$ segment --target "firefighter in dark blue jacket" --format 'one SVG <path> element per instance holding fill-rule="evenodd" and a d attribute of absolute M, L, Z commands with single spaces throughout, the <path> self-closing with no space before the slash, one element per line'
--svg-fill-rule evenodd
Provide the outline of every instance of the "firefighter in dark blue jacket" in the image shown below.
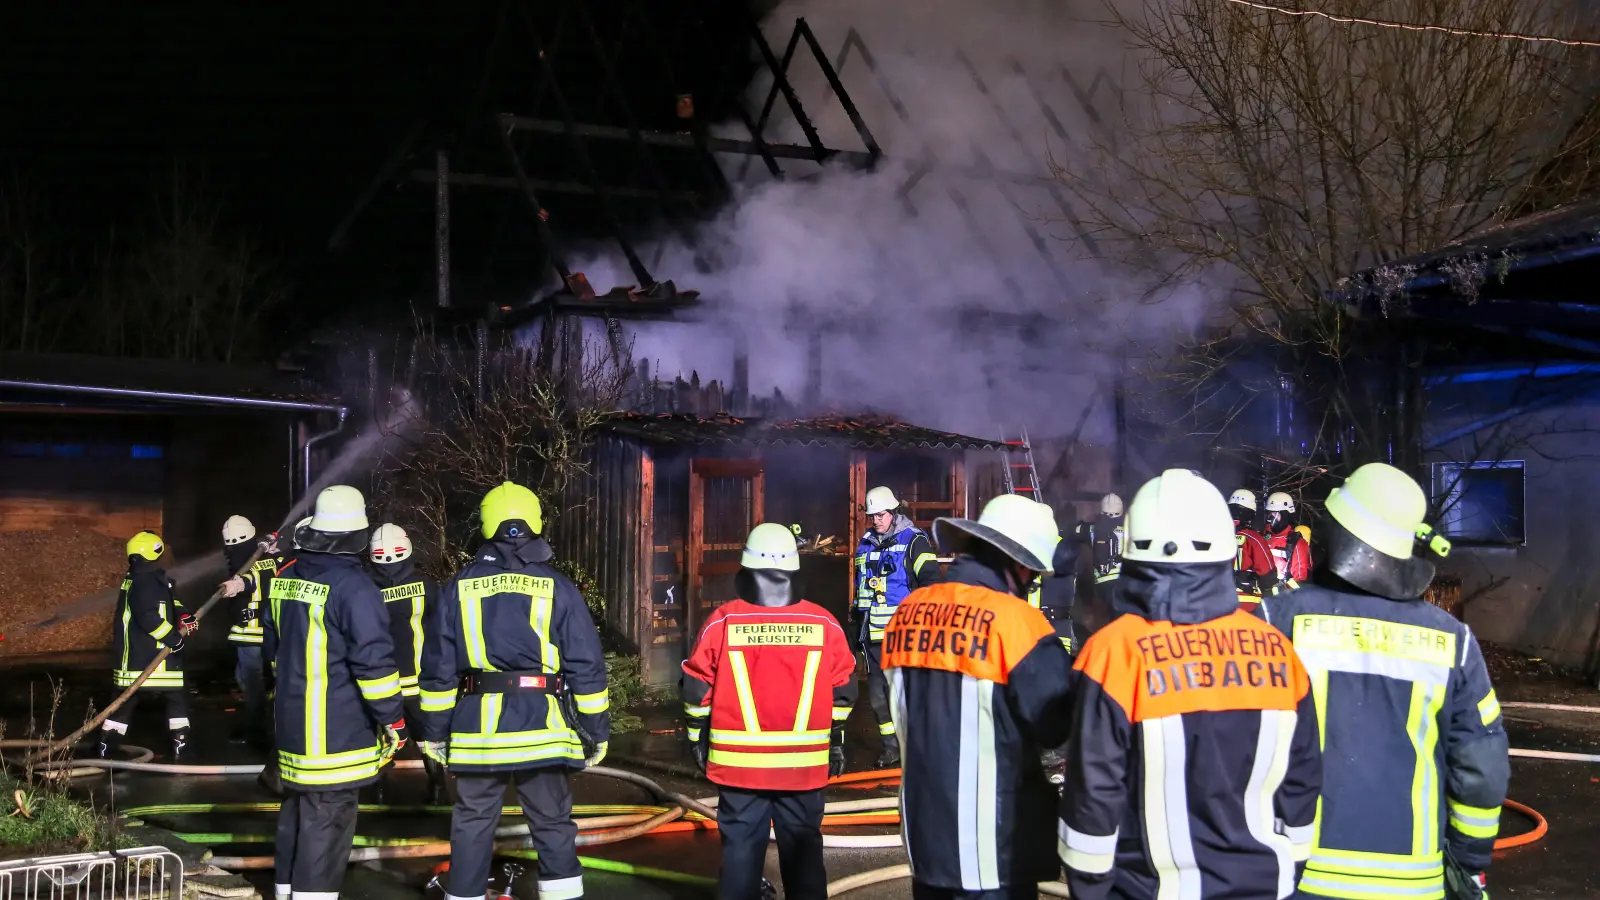
<path fill-rule="evenodd" d="M 1498 702 L 1478 644 L 1466 625 L 1421 598 L 1435 573 L 1434 557 L 1447 554 L 1450 546 L 1422 522 L 1428 504 L 1419 486 L 1400 470 L 1382 463 L 1359 467 L 1327 500 L 1324 548 L 1309 585 L 1262 601 L 1269 620 L 1290 637 L 1310 676 L 1321 723 L 1325 769 L 1313 847 L 1299 887 L 1300 896 L 1366 900 L 1391 897 L 1473 900 L 1482 896 L 1509 775 L 1508 744 Z"/>
<path fill-rule="evenodd" d="M 413 544 L 405 530 L 394 523 L 385 523 L 373 531 L 370 543 L 371 576 L 379 588 L 389 615 L 389 628 L 394 644 L 407 723 L 413 735 L 421 734 L 419 676 L 424 639 L 423 624 L 426 610 L 437 604 L 436 584 L 417 570 L 413 559 Z M 444 795 L 445 773 L 443 764 L 424 756 L 422 760 L 428 780 L 428 803 L 438 804 Z M 383 802 L 385 776 L 379 779 L 379 803 Z"/>
<path fill-rule="evenodd" d="M 849 620 L 867 663 L 867 694 L 878 722 L 883 745 L 877 764 L 879 768 L 892 768 L 900 765 L 899 744 L 890 705 L 888 683 L 880 661 L 885 630 L 901 601 L 914 590 L 941 581 L 943 576 L 930 540 L 903 512 L 900 502 L 888 486 L 876 486 L 866 493 L 865 510 L 872 525 L 859 542 L 854 568 L 855 596 Z"/>
<path fill-rule="evenodd" d="M 296 557 L 272 581 L 263 626 L 263 647 L 276 672 L 276 742 L 284 794 L 277 826 L 275 894 L 279 900 L 333 900 L 340 890 L 354 836 L 359 788 L 374 782 L 406 740 L 400 681 L 382 596 L 361 566 L 360 556 L 368 547 L 365 501 L 357 489 L 339 484 L 319 493 L 310 523 L 296 531 Z"/>
<path fill-rule="evenodd" d="M 507 482 L 487 492 L 480 506 L 482 544 L 473 561 L 440 591 L 440 601 L 428 610 L 420 683 L 426 756 L 447 764 L 455 776 L 458 799 L 453 810 L 448 897 L 454 900 L 481 900 L 485 895 L 506 781 L 514 781 L 539 859 L 538 894 L 542 900 L 574 900 L 584 893 L 571 808 L 570 771 L 598 764 L 606 753 L 610 725 L 606 669 L 597 629 L 577 588 L 550 565 L 552 550 L 543 537 L 539 499 L 525 487 Z"/>
<path fill-rule="evenodd" d="M 164 648 L 172 651 L 121 708 L 103 723 L 98 753 L 103 758 L 114 756 L 127 732 L 142 697 L 161 696 L 165 701 L 174 762 L 182 758 L 190 732 L 182 653 L 184 638 L 195 630 L 196 619 L 185 612 L 176 597 L 174 586 L 158 562 L 165 550 L 161 538 L 150 532 L 140 532 L 127 542 L 128 572 L 122 584 L 113 626 L 114 697 L 130 686 Z"/>

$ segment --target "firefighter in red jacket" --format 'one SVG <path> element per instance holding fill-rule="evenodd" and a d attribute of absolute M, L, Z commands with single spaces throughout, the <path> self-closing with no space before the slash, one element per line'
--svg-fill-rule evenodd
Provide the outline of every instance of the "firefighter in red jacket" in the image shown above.
<path fill-rule="evenodd" d="M 1255 528 L 1257 508 L 1255 493 L 1243 488 L 1234 491 L 1227 501 L 1233 520 L 1237 547 L 1234 562 L 1234 578 L 1240 609 L 1255 614 L 1264 593 L 1276 583 L 1276 568 L 1274 559 L 1264 537 Z"/>
<path fill-rule="evenodd" d="M 683 664 L 682 688 L 690 741 L 697 764 L 719 788 L 718 821 L 723 851 L 719 896 L 725 900 L 754 900 L 761 895 L 762 871 L 770 832 L 775 831 L 785 897 L 789 900 L 823 900 L 828 895 L 821 829 L 827 778 L 844 772 L 843 730 L 855 699 L 854 659 L 842 628 L 830 612 L 795 595 L 791 576 L 800 568 L 795 536 L 781 524 L 758 524 L 748 537 L 736 579 L 739 598 L 716 609 L 704 627 L 691 658 Z"/>
<path fill-rule="evenodd" d="M 1299 523 L 1295 501 L 1288 493 L 1274 492 L 1268 496 L 1266 504 L 1266 542 L 1275 562 L 1280 589 L 1292 589 L 1309 578 L 1312 568 L 1312 559 L 1310 549 L 1310 528 Z"/>

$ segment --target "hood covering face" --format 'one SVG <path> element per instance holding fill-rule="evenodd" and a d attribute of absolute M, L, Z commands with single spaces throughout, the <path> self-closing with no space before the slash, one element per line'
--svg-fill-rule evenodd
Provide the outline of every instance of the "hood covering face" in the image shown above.
<path fill-rule="evenodd" d="M 1133 614 L 1150 621 L 1169 621 L 1175 624 L 1199 624 L 1230 614 L 1238 608 L 1237 590 L 1234 583 L 1232 562 L 1174 564 L 1124 560 L 1113 606 L 1115 612 Z"/>
<path fill-rule="evenodd" d="M 977 556 L 969 555 L 962 555 L 955 558 L 945 573 L 946 582 L 983 587 L 1003 593 L 1015 595 L 1001 571 Z M 995 551 L 995 560 L 1005 560 L 1004 556 Z"/>
<path fill-rule="evenodd" d="M 394 563 L 372 563 L 371 568 L 374 582 L 380 587 L 391 587 L 411 581 L 415 579 L 415 566 L 412 559 L 408 558 Z"/>
<path fill-rule="evenodd" d="M 335 554 L 316 551 L 303 550 L 296 556 L 294 570 L 290 575 L 296 578 L 314 579 L 328 572 L 343 569 L 359 570 L 360 560 L 349 554 Z"/>
<path fill-rule="evenodd" d="M 245 563 L 256 550 L 256 541 L 247 541 L 242 543 L 231 545 L 226 545 L 223 550 L 229 576 L 236 574 L 243 567 Z"/>
<path fill-rule="evenodd" d="M 128 569 L 130 576 L 151 574 L 164 575 L 164 569 L 158 561 L 151 561 L 137 555 L 130 555 Z"/>
<path fill-rule="evenodd" d="M 750 603 L 767 608 L 777 608 L 791 605 L 801 599 L 794 594 L 790 572 L 773 569 L 756 569 L 742 568 L 735 576 L 735 585 L 738 596 Z"/>

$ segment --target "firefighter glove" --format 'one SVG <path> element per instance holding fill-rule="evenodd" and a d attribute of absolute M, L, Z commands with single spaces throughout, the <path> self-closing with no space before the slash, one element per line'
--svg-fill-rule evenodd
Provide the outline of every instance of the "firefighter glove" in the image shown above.
<path fill-rule="evenodd" d="M 181 652 L 184 647 L 183 633 L 180 631 L 174 635 L 169 635 L 171 642 L 165 645 L 167 650 L 171 653 L 175 654 Z"/>
<path fill-rule="evenodd" d="M 1445 894 L 1448 900 L 1489 900 L 1489 894 L 1486 888 L 1486 875 L 1482 872 L 1471 873 L 1457 861 L 1447 847 L 1444 852 L 1445 870 Z"/>
<path fill-rule="evenodd" d="M 381 737 L 381 749 L 382 763 L 387 764 L 408 741 L 408 733 L 405 721 L 403 720 L 384 727 Z"/>
<path fill-rule="evenodd" d="M 834 725 L 832 729 L 832 738 L 829 753 L 829 774 L 830 778 L 836 778 L 843 774 L 845 770 L 844 739 L 844 723 L 840 722 Z"/>
<path fill-rule="evenodd" d="M 182 636 L 186 636 L 195 632 L 199 628 L 197 618 L 191 614 L 187 613 L 182 613 L 179 618 L 179 630 Z"/>
<path fill-rule="evenodd" d="M 605 758 L 608 747 L 608 741 L 599 741 L 594 746 L 593 750 L 585 760 L 585 767 L 591 767 L 596 766 Z"/>
<path fill-rule="evenodd" d="M 689 746 L 692 758 L 700 773 L 704 775 L 706 771 L 708 758 L 708 742 L 709 736 L 706 728 L 707 718 L 690 719 L 688 727 L 688 733 L 690 737 Z"/>
<path fill-rule="evenodd" d="M 435 761 L 442 766 L 447 765 L 448 745 L 447 741 L 420 741 L 419 746 L 425 758 Z"/>
<path fill-rule="evenodd" d="M 243 577 L 235 576 L 222 583 L 219 587 L 222 597 L 227 598 L 232 598 L 245 591 L 245 583 Z"/>

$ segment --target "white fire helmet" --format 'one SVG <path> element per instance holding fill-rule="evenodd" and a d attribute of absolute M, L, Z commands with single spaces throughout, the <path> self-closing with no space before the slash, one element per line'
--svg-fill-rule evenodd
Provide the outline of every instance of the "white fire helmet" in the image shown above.
<path fill-rule="evenodd" d="M 1253 511 L 1257 511 L 1257 503 L 1256 498 L 1253 492 L 1249 490 L 1241 488 L 1233 492 L 1228 499 L 1228 505 L 1240 507 Z"/>
<path fill-rule="evenodd" d="M 746 569 L 759 570 L 798 571 L 800 566 L 796 539 L 791 529 L 777 523 L 763 523 L 758 525 L 749 533 L 741 557 L 741 566 Z"/>
<path fill-rule="evenodd" d="M 336 485 L 326 488 L 318 495 L 309 527 L 318 532 L 340 534 L 355 531 L 365 531 L 369 526 L 365 508 L 364 498 L 358 489 L 346 485 Z"/>
<path fill-rule="evenodd" d="M 1272 492 L 1268 497 L 1265 505 L 1268 511 L 1276 511 L 1293 512 L 1297 509 L 1294 500 L 1290 495 L 1284 492 Z"/>
<path fill-rule="evenodd" d="M 1117 493 L 1108 493 L 1102 499 L 1100 505 L 1101 514 L 1110 517 L 1115 517 L 1122 516 L 1124 512 L 1124 504 L 1122 499 Z"/>
<path fill-rule="evenodd" d="M 232 515 L 225 520 L 222 527 L 222 536 L 225 546 L 233 546 L 248 541 L 256 536 L 256 529 L 251 521 L 241 515 Z"/>
<path fill-rule="evenodd" d="M 1125 523 L 1126 537 L 1122 559 L 1129 561 L 1186 564 L 1230 561 L 1235 557 L 1236 543 L 1233 519 L 1221 494 L 1212 484 L 1185 469 L 1169 469 L 1141 487 L 1133 500 Z"/>
<path fill-rule="evenodd" d="M 892 511 L 899 508 L 900 502 L 888 486 L 878 486 L 869 490 L 866 496 L 865 508 L 868 515 L 873 515 L 883 512 Z"/>
<path fill-rule="evenodd" d="M 370 550 L 371 558 L 374 563 L 397 563 L 409 558 L 413 551 L 413 543 L 403 528 L 392 523 L 384 523 L 374 530 L 370 542 Z"/>

